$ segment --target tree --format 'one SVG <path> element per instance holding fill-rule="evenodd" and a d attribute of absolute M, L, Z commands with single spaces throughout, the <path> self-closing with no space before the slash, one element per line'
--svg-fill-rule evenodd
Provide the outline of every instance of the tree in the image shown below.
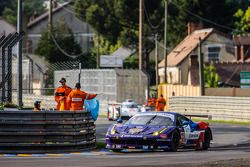
<path fill-rule="evenodd" d="M 3 10 L 4 12 L 5 7 L 9 5 L 10 4 L 10 0 L 0 0 L 0 5 L 1 3 L 0 8 L 0 15 L 1 17 Z"/>
<path fill-rule="evenodd" d="M 139 6 L 139 0 L 75 0 L 75 11 L 80 19 L 89 23 L 96 31 L 102 35 L 104 39 L 109 41 L 111 45 L 115 45 L 119 42 L 124 46 L 131 47 L 137 50 L 138 46 L 138 34 Z M 168 11 L 168 21 L 167 44 L 170 49 L 176 46 L 187 34 L 187 22 L 203 23 L 204 28 L 215 28 L 223 32 L 231 34 L 233 29 L 233 15 L 237 10 L 239 8 L 244 8 L 246 4 L 250 4 L 250 1 L 240 0 L 169 0 Z M 149 55 L 155 46 L 152 36 L 156 33 L 160 36 L 159 41 L 163 40 L 164 34 L 164 6 L 165 0 L 144 0 L 144 15 L 145 21 L 143 26 L 144 28 L 144 50 L 145 68 L 147 73 L 150 74 L 150 68 Z"/>
<path fill-rule="evenodd" d="M 219 80 L 219 76 L 217 72 L 216 73 L 216 68 L 211 64 L 208 66 L 204 66 L 204 79 L 206 87 L 210 88 L 213 87 L 218 87 Z"/>
<path fill-rule="evenodd" d="M 78 17 L 83 20 L 89 22 L 96 31 L 102 35 L 104 39 L 108 40 L 113 46 L 119 43 L 124 46 L 130 47 L 137 48 L 138 38 L 138 1 L 132 0 L 119 0 L 115 1 L 109 0 L 104 1 L 94 0 L 77 0 L 75 3 L 75 9 L 77 14 L 78 12 Z M 148 8 L 147 12 L 153 13 L 151 17 L 151 22 L 154 24 L 158 24 L 162 17 L 163 12 L 160 7 L 162 5 L 161 1 L 154 1 L 146 0 L 148 4 Z M 154 47 L 153 41 L 151 42 L 152 39 L 146 38 L 153 35 L 153 32 L 146 23 L 144 27 L 145 29 L 145 33 L 146 39 L 145 46 L 145 51 L 146 59 L 148 59 L 150 53 Z"/>
<path fill-rule="evenodd" d="M 225 33 L 232 34 L 234 22 L 233 17 L 234 14 L 239 8 L 244 9 L 248 5 L 250 5 L 250 1 L 242 0 L 172 0 L 169 6 L 169 13 L 170 17 L 169 26 L 169 30 L 171 30 L 169 33 L 169 42 L 171 46 L 175 46 L 186 34 L 187 30 L 186 26 L 188 22 L 201 23 L 203 24 L 204 28 L 214 28 Z"/>
<path fill-rule="evenodd" d="M 119 40 L 123 46 L 131 46 L 137 48 L 138 38 L 138 6 L 139 8 L 138 0 L 107 0 L 103 1 L 97 0 L 75 0 L 75 10 L 79 18 L 91 24 L 95 30 L 101 34 L 104 38 L 111 42 L 111 44 L 116 44 Z M 239 8 L 244 8 L 245 5 L 250 3 L 249 1 L 237 0 L 183 0 L 173 0 L 169 2 L 168 10 L 169 12 L 169 31 L 167 35 L 168 39 L 168 45 L 171 47 L 175 46 L 186 34 L 186 25 L 189 21 L 201 23 L 206 27 L 214 27 L 225 32 L 231 33 L 232 29 L 229 28 L 233 25 L 233 15 L 237 10 Z M 156 1 L 148 0 L 144 0 L 144 11 L 145 17 L 144 34 L 147 39 L 151 37 L 155 33 L 160 34 L 161 39 L 163 39 L 164 21 L 164 4 L 165 0 Z M 152 50 L 153 43 L 148 40 L 146 40 L 146 54 Z"/>
<path fill-rule="evenodd" d="M 43 57 L 51 63 L 68 61 L 73 60 L 74 60 L 74 57 L 71 57 L 64 54 L 65 53 L 67 53 L 71 55 L 80 55 L 81 53 L 81 49 L 79 45 L 75 42 L 73 34 L 71 30 L 66 24 L 64 20 L 60 20 L 53 28 L 53 32 L 52 33 L 48 32 L 44 32 L 42 35 L 41 39 L 40 39 L 38 47 L 36 51 L 37 54 Z"/>
<path fill-rule="evenodd" d="M 39 15 L 46 11 L 43 5 L 44 0 L 26 0 L 24 1 L 23 2 L 24 16 L 26 17 L 25 19 L 29 20 L 30 17 L 35 14 L 35 15 Z M 17 0 L 9 0 L 9 2 L 7 8 L 6 6 L 3 12 L 3 17 L 10 23 L 14 25 L 16 25 L 17 21 Z M 2 8 L 2 4 L 1 2 L 1 6 Z"/>
<path fill-rule="evenodd" d="M 121 45 L 121 43 L 119 41 L 115 44 L 113 44 L 108 40 L 101 36 L 95 36 L 94 39 L 94 48 L 92 50 L 93 53 L 97 54 L 98 51 L 97 51 L 99 47 L 99 54 L 102 55 L 108 55 L 112 53 L 118 49 Z M 98 40 L 99 37 L 99 42 Z"/>
<path fill-rule="evenodd" d="M 126 58 L 123 63 L 123 68 L 128 69 L 137 69 L 138 67 L 138 59 L 133 56 L 129 56 L 131 57 Z"/>
<path fill-rule="evenodd" d="M 240 9 L 236 12 L 234 16 L 235 18 L 235 25 L 236 29 L 234 33 L 237 34 L 243 34 L 250 33 L 250 5 L 245 11 L 241 9 Z"/>

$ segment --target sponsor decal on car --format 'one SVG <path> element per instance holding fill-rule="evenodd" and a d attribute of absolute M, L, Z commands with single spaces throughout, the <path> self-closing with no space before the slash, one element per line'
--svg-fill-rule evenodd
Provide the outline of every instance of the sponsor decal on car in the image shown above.
<path fill-rule="evenodd" d="M 197 132 L 190 133 L 188 139 L 198 139 L 199 138 L 200 132 L 196 131 Z"/>
<path fill-rule="evenodd" d="M 131 134 L 135 134 L 143 131 L 143 129 L 133 128 L 129 130 L 130 135 Z"/>
<path fill-rule="evenodd" d="M 135 138 L 143 138 L 143 135 L 124 135 L 124 137 Z"/>

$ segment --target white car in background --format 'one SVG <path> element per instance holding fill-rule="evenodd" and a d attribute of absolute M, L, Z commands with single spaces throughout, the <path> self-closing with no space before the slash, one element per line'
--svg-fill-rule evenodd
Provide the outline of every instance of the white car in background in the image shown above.
<path fill-rule="evenodd" d="M 123 102 L 120 109 L 121 116 L 120 114 L 121 119 L 128 119 L 133 116 L 139 112 L 140 112 L 140 108 L 139 108 L 138 104 L 133 101 L 130 100 L 130 101 Z"/>
<path fill-rule="evenodd" d="M 109 121 L 116 120 L 120 117 L 120 109 L 121 103 L 114 103 L 112 104 L 108 104 L 108 108 L 107 117 Z"/>
<path fill-rule="evenodd" d="M 109 105 L 108 109 L 107 118 L 110 120 L 117 120 L 119 118 L 124 119 L 128 119 L 133 116 L 139 112 L 140 112 L 140 108 L 138 104 L 131 99 L 127 99 L 126 101 L 122 103 L 110 104 Z"/>

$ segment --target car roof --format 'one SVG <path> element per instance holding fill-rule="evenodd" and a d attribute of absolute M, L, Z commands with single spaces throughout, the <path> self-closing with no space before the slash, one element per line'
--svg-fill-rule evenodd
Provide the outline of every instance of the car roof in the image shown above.
<path fill-rule="evenodd" d="M 143 115 L 144 114 L 148 114 L 161 115 L 169 115 L 167 114 L 176 115 L 181 115 L 179 113 L 173 112 L 165 112 L 161 111 L 163 112 L 154 111 L 150 112 L 147 112 L 137 113 Z"/>
<path fill-rule="evenodd" d="M 161 112 L 157 111 L 152 111 L 148 113 L 152 113 L 159 114 L 157 113 L 166 114 L 170 114 L 177 115 L 179 113 L 168 111 L 159 111 Z"/>

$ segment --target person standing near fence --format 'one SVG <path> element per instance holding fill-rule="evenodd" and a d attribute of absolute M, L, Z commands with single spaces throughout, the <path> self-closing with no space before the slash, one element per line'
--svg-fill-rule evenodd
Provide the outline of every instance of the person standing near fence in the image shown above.
<path fill-rule="evenodd" d="M 96 97 L 98 95 L 96 94 L 89 94 L 85 92 L 80 90 L 81 86 L 79 82 L 77 82 L 75 86 L 75 89 L 71 91 L 69 95 L 68 94 L 67 102 L 69 106 L 69 108 L 71 111 L 82 110 L 83 110 L 84 100 L 87 99 L 92 99 Z"/>
<path fill-rule="evenodd" d="M 160 98 L 157 99 L 156 106 L 157 111 L 164 111 L 164 109 L 166 105 L 166 101 L 162 94 L 161 93 Z"/>
<path fill-rule="evenodd" d="M 61 80 L 59 82 L 61 83 L 61 87 L 60 85 L 56 90 L 55 95 L 55 100 L 57 103 L 56 110 L 69 110 L 69 105 L 67 103 L 67 97 L 70 93 L 73 90 L 68 86 L 66 84 L 66 80 L 65 78 L 61 78 Z"/>

